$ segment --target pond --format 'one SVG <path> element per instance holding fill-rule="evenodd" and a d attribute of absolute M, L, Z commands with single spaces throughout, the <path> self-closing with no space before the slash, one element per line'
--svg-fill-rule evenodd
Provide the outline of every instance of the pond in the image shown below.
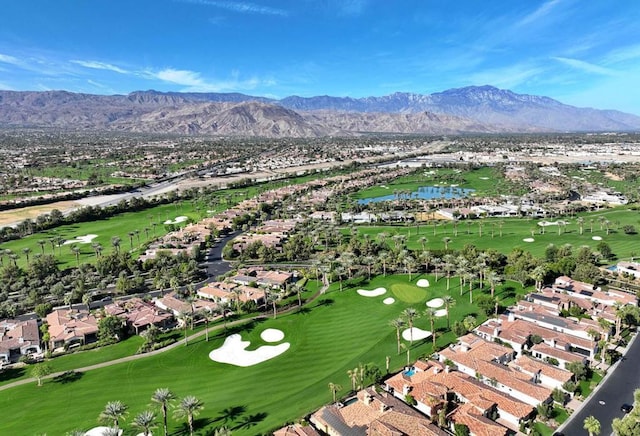
<path fill-rule="evenodd" d="M 358 204 L 367 204 L 371 202 L 393 201 L 400 199 L 424 199 L 428 200 L 433 199 L 442 199 L 463 198 L 468 196 L 475 192 L 475 189 L 470 189 L 451 186 L 425 186 L 417 188 L 419 190 L 409 193 L 398 193 L 377 197 L 372 197 L 358 200 Z"/>

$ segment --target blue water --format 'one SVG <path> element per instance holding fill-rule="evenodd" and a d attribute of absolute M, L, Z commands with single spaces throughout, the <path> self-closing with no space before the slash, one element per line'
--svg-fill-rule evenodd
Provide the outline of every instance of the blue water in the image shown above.
<path fill-rule="evenodd" d="M 415 374 L 415 370 L 414 369 L 410 369 L 410 370 L 405 371 L 402 373 L 410 377 L 414 375 Z"/>
<path fill-rule="evenodd" d="M 401 195 L 403 199 L 409 198 L 412 199 L 442 199 L 463 198 L 476 191 L 474 189 L 470 189 L 455 187 L 424 186 L 417 189 L 419 190 L 410 193 L 410 195 Z M 391 194 L 385 196 L 361 199 L 357 201 L 360 204 L 366 204 L 373 202 L 392 201 L 398 199 L 398 195 Z"/>
<path fill-rule="evenodd" d="M 614 272 L 617 271 L 617 265 L 614 265 L 607 268 L 607 269 Z"/>

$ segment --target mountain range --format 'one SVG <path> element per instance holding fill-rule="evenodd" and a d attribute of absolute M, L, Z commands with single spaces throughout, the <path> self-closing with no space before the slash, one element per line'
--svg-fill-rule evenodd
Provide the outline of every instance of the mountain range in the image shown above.
<path fill-rule="evenodd" d="M 349 136 L 376 133 L 427 134 L 565 132 L 640 131 L 640 117 L 618 111 L 573 107 L 547 97 L 519 94 L 489 86 L 471 86 L 430 94 L 395 93 L 387 96 L 358 98 L 324 96 L 310 97 L 291 96 L 279 100 L 236 93 L 193 93 L 138 91 L 125 95 L 99 95 L 54 91 L 32 92 L 0 91 L 0 126 L 53 127 L 65 129 L 84 129 L 163 133 L 202 134 L 228 136 L 291 137 Z"/>

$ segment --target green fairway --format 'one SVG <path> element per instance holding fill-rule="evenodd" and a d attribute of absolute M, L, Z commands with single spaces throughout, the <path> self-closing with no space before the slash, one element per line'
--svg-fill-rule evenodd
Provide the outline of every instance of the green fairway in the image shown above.
<path fill-rule="evenodd" d="M 199 428 L 209 431 L 226 423 L 236 435 L 253 435 L 271 431 L 283 423 L 297 419 L 331 400 L 328 383 L 338 383 L 344 388 L 339 395 L 345 395 L 352 386 L 346 372 L 361 364 L 373 363 L 385 372 L 385 356 L 390 356 L 393 371 L 406 363 L 406 354 L 397 355 L 396 330 L 388 324 L 410 305 L 423 314 L 426 300 L 447 294 L 445 278 L 435 282 L 432 276 L 414 277 L 410 284 L 407 276 L 374 277 L 369 283 L 359 283 L 347 286 L 343 292 L 333 289 L 302 311 L 255 323 L 246 331 L 241 332 L 242 340 L 251 341 L 250 351 L 264 344 L 259 334 L 267 328 L 281 329 L 291 346 L 284 354 L 266 362 L 246 368 L 212 362 L 207 353 L 223 344 L 224 336 L 217 336 L 207 343 L 202 337 L 183 347 L 154 356 L 85 373 L 70 381 L 47 380 L 40 389 L 33 383 L 4 391 L 0 399 L 4 419 L 0 421 L 0 434 L 60 434 L 78 428 L 86 430 L 97 425 L 97 416 L 108 401 L 120 400 L 130 406 L 130 414 L 123 424 L 128 430 L 131 417 L 147 407 L 155 388 L 168 387 L 179 396 L 194 395 L 204 401 L 205 408 L 197 421 Z M 480 323 L 484 318 L 470 302 L 467 292 L 460 295 L 452 280 L 451 294 L 458 302 L 451 309 L 451 320 L 461 319 L 468 315 L 475 315 Z M 383 299 L 396 294 L 391 292 L 375 297 L 364 297 L 357 294 L 355 289 L 391 288 L 395 285 L 405 295 L 414 299 L 413 305 L 399 300 L 390 305 L 382 304 Z M 436 318 L 437 343 L 442 347 L 454 339 L 453 334 L 446 331 L 446 317 Z M 431 353 L 431 338 L 412 343 L 410 359 Z M 415 321 L 415 327 L 430 331 L 429 319 L 423 316 Z M 427 278 L 431 283 L 430 288 L 417 288 L 413 283 L 419 278 Z M 182 424 L 171 420 L 169 425 L 174 431 L 180 429 Z M 225 418 L 232 407 L 238 413 Z M 418 301 L 416 290 L 423 294 L 423 299 Z"/>
<path fill-rule="evenodd" d="M 624 225 L 632 225 L 640 232 L 639 216 L 638 211 L 623 207 L 619 207 L 579 214 L 575 217 L 567 217 L 547 219 L 511 218 L 489 218 L 470 220 L 461 220 L 457 222 L 445 221 L 406 226 L 399 225 L 391 226 L 357 226 L 359 234 L 368 234 L 372 238 L 383 232 L 390 236 L 397 234 L 407 235 L 407 247 L 413 250 L 421 250 L 421 237 L 426 238 L 425 249 L 438 251 L 445 249 L 445 237 L 450 250 L 459 250 L 469 243 L 481 249 L 494 249 L 506 254 L 517 247 L 530 252 L 535 256 L 540 257 L 544 256 L 546 247 L 550 244 L 558 246 L 569 244 L 576 248 L 587 246 L 598 252 L 597 246 L 602 241 L 608 244 L 617 258 L 622 259 L 638 255 L 638 245 L 640 241 L 640 233 L 626 234 L 623 230 Z M 564 226 L 552 225 L 542 226 L 538 224 L 544 221 L 555 222 L 562 221 L 568 223 Z M 582 233 L 580 235 L 579 217 L 583 218 Z M 607 232 L 605 221 L 609 221 L 609 231 Z"/>
<path fill-rule="evenodd" d="M 394 283 L 390 285 L 390 289 L 394 296 L 398 299 L 404 302 L 409 303 L 415 303 L 423 301 L 426 299 L 428 294 L 426 290 L 418 287 L 412 284 L 406 283 Z"/>

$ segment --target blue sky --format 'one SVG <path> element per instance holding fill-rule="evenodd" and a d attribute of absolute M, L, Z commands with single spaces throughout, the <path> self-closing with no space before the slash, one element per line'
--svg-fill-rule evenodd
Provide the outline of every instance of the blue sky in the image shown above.
<path fill-rule="evenodd" d="M 431 93 L 459 87 L 487 84 L 521 93 L 549 96 L 571 105 L 626 111 L 640 115 L 640 2 L 636 0 L 279 0 L 24 0 L 3 2 L 0 32 L 0 89 L 21 90 L 43 90 L 56 89 L 99 94 L 125 94 L 135 90 L 235 92 L 280 98 L 290 95 L 379 96 L 397 92 Z"/>

